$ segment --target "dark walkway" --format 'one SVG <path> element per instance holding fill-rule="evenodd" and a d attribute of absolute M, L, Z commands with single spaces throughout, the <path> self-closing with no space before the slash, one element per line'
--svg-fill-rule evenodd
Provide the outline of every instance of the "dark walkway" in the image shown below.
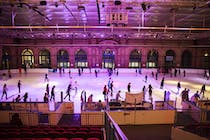
<path fill-rule="evenodd" d="M 135 125 L 130 125 L 128 126 L 120 126 L 122 130 L 128 138 L 130 140 L 171 140 L 171 129 L 172 125 L 139 125 L 133 126 Z"/>

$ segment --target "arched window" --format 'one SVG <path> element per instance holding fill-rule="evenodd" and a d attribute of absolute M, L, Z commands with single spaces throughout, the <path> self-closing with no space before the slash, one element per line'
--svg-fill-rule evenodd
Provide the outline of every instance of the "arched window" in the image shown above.
<path fill-rule="evenodd" d="M 42 50 L 39 52 L 39 65 L 42 67 L 49 68 L 51 64 L 50 56 L 50 52 L 46 49 Z"/>
<path fill-rule="evenodd" d="M 170 68 L 174 66 L 175 62 L 175 58 L 176 56 L 174 51 L 172 50 L 168 50 L 166 51 L 165 62 L 165 66 L 166 68 Z"/>
<path fill-rule="evenodd" d="M 182 53 L 182 61 L 181 66 L 186 68 L 187 67 L 191 67 L 192 63 L 192 55 L 190 51 L 186 50 Z"/>
<path fill-rule="evenodd" d="M 205 50 L 202 54 L 202 58 L 203 62 L 202 65 L 203 63 L 203 68 L 210 68 L 209 64 L 210 66 L 210 53 L 206 51 Z"/>
<path fill-rule="evenodd" d="M 75 55 L 75 67 L 88 67 L 87 57 L 86 52 L 80 49 L 80 50 L 77 51 Z"/>
<path fill-rule="evenodd" d="M 34 63 L 34 58 L 32 50 L 28 49 L 24 49 L 21 54 L 22 60 L 22 65 L 28 66 L 32 66 Z"/>
<path fill-rule="evenodd" d="M 7 52 L 4 48 L 3 50 L 2 55 L 2 68 L 5 69 L 9 69 L 9 65 L 11 57 L 10 56 L 8 52 L 8 50 Z"/>
<path fill-rule="evenodd" d="M 67 51 L 65 50 L 59 50 L 57 54 L 57 65 L 58 67 L 62 67 L 66 68 L 70 66 L 69 59 L 69 55 Z"/>
<path fill-rule="evenodd" d="M 147 56 L 147 67 L 157 67 L 158 65 L 158 54 L 157 50 L 153 50 L 155 49 L 151 50 L 150 50 Z"/>
<path fill-rule="evenodd" d="M 103 58 L 102 67 L 105 68 L 114 68 L 115 64 L 114 63 L 114 52 L 112 50 L 106 49 L 103 54 Z"/>
<path fill-rule="evenodd" d="M 129 67 L 134 68 L 140 68 L 141 66 L 141 52 L 136 49 L 132 51 L 131 52 L 129 58 Z"/>

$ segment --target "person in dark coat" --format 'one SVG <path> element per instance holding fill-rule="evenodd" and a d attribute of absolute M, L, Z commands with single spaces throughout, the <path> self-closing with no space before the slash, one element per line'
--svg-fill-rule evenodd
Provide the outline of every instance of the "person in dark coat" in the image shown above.
<path fill-rule="evenodd" d="M 163 89 L 164 85 L 164 76 L 161 81 L 160 88 Z"/>
<path fill-rule="evenodd" d="M 21 91 L 21 81 L 19 79 L 18 83 L 17 87 L 18 85 L 18 88 L 19 94 Z"/>
<path fill-rule="evenodd" d="M 26 102 L 27 102 L 28 97 L 28 93 L 26 92 L 23 97 L 23 101 Z"/>
<path fill-rule="evenodd" d="M 3 91 L 1 99 L 3 99 L 4 94 L 6 97 L 6 99 L 8 99 L 7 96 L 7 89 L 8 91 L 7 86 L 5 83 L 3 86 L 3 90 L 1 91 Z"/>
<path fill-rule="evenodd" d="M 55 102 L 55 85 L 54 85 L 51 90 L 51 94 L 50 101 L 53 99 Z"/>
<path fill-rule="evenodd" d="M 128 93 L 129 92 L 131 92 L 131 83 L 129 82 L 127 86 Z"/>

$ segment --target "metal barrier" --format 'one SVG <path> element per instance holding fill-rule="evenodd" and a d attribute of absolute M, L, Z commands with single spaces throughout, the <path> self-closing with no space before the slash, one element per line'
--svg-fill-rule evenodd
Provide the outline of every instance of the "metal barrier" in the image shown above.
<path fill-rule="evenodd" d="M 106 135 L 106 139 L 111 140 L 128 140 L 128 139 L 122 131 L 120 127 L 119 127 L 108 113 L 109 112 L 105 112 L 105 125 Z"/>

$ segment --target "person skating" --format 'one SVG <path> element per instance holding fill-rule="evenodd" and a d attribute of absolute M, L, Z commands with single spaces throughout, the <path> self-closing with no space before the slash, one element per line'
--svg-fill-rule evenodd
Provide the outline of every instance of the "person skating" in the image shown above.
<path fill-rule="evenodd" d="M 7 89 L 8 91 L 7 86 L 5 83 L 3 86 L 3 90 L 1 91 L 3 91 L 1 99 L 2 101 L 4 94 L 6 97 L 6 101 L 8 99 L 7 96 Z"/>
<path fill-rule="evenodd" d="M 17 87 L 18 85 L 18 90 L 19 94 L 21 91 L 21 81 L 19 79 L 18 83 Z"/>
<path fill-rule="evenodd" d="M 70 97 L 70 93 L 72 88 L 72 85 L 70 83 L 67 88 L 66 95 L 64 98 L 64 100 L 67 96 L 69 99 L 69 101 L 71 101 Z"/>
<path fill-rule="evenodd" d="M 131 92 L 131 83 L 129 82 L 127 86 L 128 93 L 129 92 Z"/>
<path fill-rule="evenodd" d="M 149 93 L 149 97 L 152 98 L 152 89 L 153 89 L 151 85 L 152 84 L 149 84 L 148 89 Z"/>
<path fill-rule="evenodd" d="M 164 85 L 164 76 L 161 81 L 160 88 L 163 89 Z"/>
<path fill-rule="evenodd" d="M 28 93 L 26 92 L 23 97 L 23 101 L 26 102 L 27 102 L 28 97 Z"/>
<path fill-rule="evenodd" d="M 44 82 L 47 82 L 45 81 L 49 82 L 48 75 L 46 72 Z"/>
<path fill-rule="evenodd" d="M 51 90 L 51 94 L 50 101 L 53 99 L 55 102 L 55 85 L 54 85 Z"/>
<path fill-rule="evenodd" d="M 50 93 L 49 88 L 49 84 L 47 84 L 46 87 L 46 92 L 49 96 L 49 91 Z"/>

